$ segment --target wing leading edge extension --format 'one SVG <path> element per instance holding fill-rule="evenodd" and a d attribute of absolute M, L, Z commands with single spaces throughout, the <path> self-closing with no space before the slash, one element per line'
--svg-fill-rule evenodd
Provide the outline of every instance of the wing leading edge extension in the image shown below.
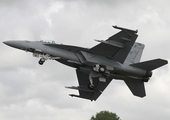
<path fill-rule="evenodd" d="M 105 40 L 97 40 L 95 41 L 101 42 L 101 43 L 97 45 L 90 49 L 89 48 L 89 53 L 95 54 L 108 57 L 111 57 L 113 60 L 118 61 L 121 63 L 125 63 L 124 62 L 132 47 L 138 35 L 137 34 L 136 35 L 137 31 L 127 29 L 118 27 L 117 26 L 112 26 L 117 29 L 118 29 L 122 30 L 121 31 L 107 39 L 107 40 L 103 41 Z"/>

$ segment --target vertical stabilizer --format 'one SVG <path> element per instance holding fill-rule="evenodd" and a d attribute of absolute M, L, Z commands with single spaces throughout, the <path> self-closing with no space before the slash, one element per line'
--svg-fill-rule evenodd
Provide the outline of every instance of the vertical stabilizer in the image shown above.
<path fill-rule="evenodd" d="M 126 65 L 133 64 L 134 63 L 138 63 L 140 60 L 143 52 L 144 46 L 144 44 L 139 43 L 135 42 L 133 46 L 126 59 L 124 63 Z"/>

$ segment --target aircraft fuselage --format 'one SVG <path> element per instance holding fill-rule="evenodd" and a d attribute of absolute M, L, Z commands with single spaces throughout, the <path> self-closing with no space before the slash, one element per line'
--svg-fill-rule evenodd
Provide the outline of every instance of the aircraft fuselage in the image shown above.
<path fill-rule="evenodd" d="M 39 62 L 42 65 L 45 61 L 49 59 L 56 60 L 59 62 L 69 66 L 72 67 L 80 69 L 81 71 L 90 73 L 91 77 L 111 77 L 112 79 L 129 80 L 133 80 L 148 81 L 152 74 L 150 71 L 143 70 L 132 66 L 126 66 L 118 62 L 111 59 L 111 58 L 88 53 L 88 49 L 79 47 L 63 45 L 61 44 L 57 44 L 53 42 L 33 41 L 6 41 L 4 43 L 12 47 L 23 50 L 28 52 L 32 52 L 34 57 L 39 57 L 41 58 Z M 96 65 L 99 65 L 99 68 L 96 67 Z M 103 71 L 101 70 L 99 69 L 103 69 Z"/>
<path fill-rule="evenodd" d="M 43 65 L 45 61 L 50 60 L 55 60 L 59 62 L 68 66 L 76 68 L 76 72 L 79 86 L 66 87 L 70 89 L 74 89 L 79 91 L 79 95 L 70 94 L 69 96 L 82 98 L 92 100 L 96 100 L 102 93 L 112 80 L 113 79 L 119 80 L 123 80 L 126 84 L 130 90 L 135 96 L 142 97 L 146 96 L 145 88 L 143 83 L 148 81 L 152 75 L 152 71 L 164 65 L 168 64 L 168 61 L 163 59 L 155 59 L 147 61 L 141 62 L 140 61 L 144 47 L 144 44 L 135 42 L 138 36 L 138 31 L 120 27 L 116 26 L 112 27 L 121 31 L 105 40 L 95 40 L 100 43 L 88 49 L 86 48 L 74 46 L 58 44 L 54 42 L 32 41 L 17 41 L 19 40 L 13 41 L 5 41 L 4 44 L 8 45 L 15 48 L 23 50 L 28 52 L 32 52 L 34 57 L 40 58 L 39 63 L 41 65 Z"/>

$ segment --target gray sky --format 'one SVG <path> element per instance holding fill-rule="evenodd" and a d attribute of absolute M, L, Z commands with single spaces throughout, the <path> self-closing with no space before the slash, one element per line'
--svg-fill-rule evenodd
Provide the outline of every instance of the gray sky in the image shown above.
<path fill-rule="evenodd" d="M 63 88 L 66 86 L 78 85 L 75 70 L 54 61 L 48 61 L 42 66 L 38 65 L 38 59 L 32 57 L 32 55 L 23 51 L 11 48 L 1 43 L 6 40 L 26 40 L 54 40 L 61 43 L 87 47 L 89 48 L 97 44 L 93 39 L 105 39 L 119 31 L 112 28 L 111 25 L 116 25 L 133 29 L 138 29 L 138 37 L 137 41 L 145 44 L 145 49 L 142 57 L 142 61 L 148 60 L 156 58 L 170 59 L 170 33 L 170 1 L 166 0 L 145 0 L 141 1 L 137 0 L 124 0 L 120 1 L 116 0 L 33 0 L 0 0 L 0 41 L 1 39 L 0 50 L 1 59 L 0 66 L 0 119 L 3 120 L 59 120 L 89 120 L 91 116 L 103 110 L 107 110 L 118 114 L 122 120 L 161 120 L 159 119 L 170 120 L 170 66 L 168 65 L 154 71 L 154 74 L 152 78 L 146 85 L 147 96 L 143 99 L 134 96 L 122 81 L 115 81 L 113 80 L 97 101 L 93 102 L 87 100 L 69 97 L 68 93 L 78 93 L 74 90 L 70 90 Z"/>

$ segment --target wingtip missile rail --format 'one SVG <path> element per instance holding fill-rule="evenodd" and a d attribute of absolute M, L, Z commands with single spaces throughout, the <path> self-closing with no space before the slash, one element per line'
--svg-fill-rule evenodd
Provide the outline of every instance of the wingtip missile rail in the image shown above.
<path fill-rule="evenodd" d="M 112 26 L 113 28 L 122 30 L 123 31 L 128 31 L 136 33 L 138 33 L 138 30 L 133 30 L 120 27 L 119 27 L 115 25 L 116 26 Z"/>

